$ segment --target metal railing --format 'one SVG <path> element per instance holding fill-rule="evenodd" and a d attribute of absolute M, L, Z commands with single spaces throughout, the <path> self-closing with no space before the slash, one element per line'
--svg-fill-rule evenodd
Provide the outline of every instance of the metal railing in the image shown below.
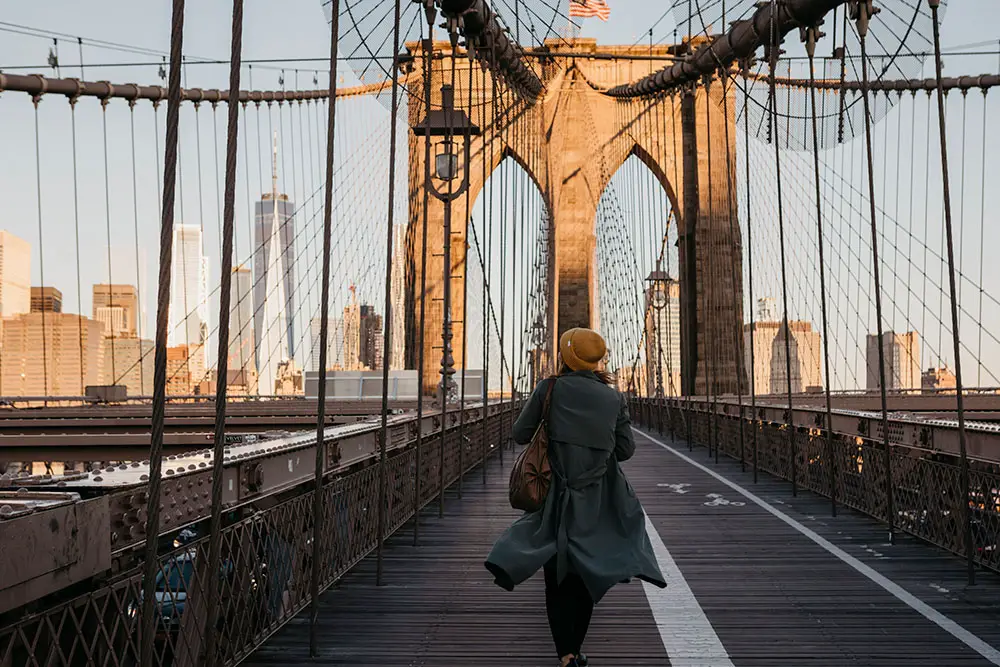
<path fill-rule="evenodd" d="M 255 475 L 268 475 L 268 458 L 287 458 L 287 450 L 277 457 L 265 446 L 258 457 L 237 463 L 237 485 L 249 496 L 227 504 L 228 521 L 221 531 L 222 558 L 219 572 L 208 572 L 209 534 L 198 536 L 183 544 L 180 521 L 161 536 L 156 579 L 154 666 L 205 664 L 207 607 L 211 586 L 219 586 L 219 608 L 213 665 L 236 665 L 311 602 L 313 499 L 311 480 L 253 495 Z M 384 495 L 380 492 L 378 447 L 369 448 L 362 457 L 341 450 L 335 438 L 325 442 L 331 457 L 338 457 L 324 479 L 322 497 L 324 537 L 319 550 L 321 591 L 326 589 L 414 516 L 415 511 L 441 495 L 442 491 L 500 449 L 516 404 L 468 407 L 462 420 L 458 410 L 448 413 L 442 439 L 440 415 L 424 417 L 420 457 L 414 447 L 420 426 L 415 418 L 394 422 L 389 434 Z M 0 631 L 0 667 L 47 667 L 85 665 L 131 666 L 140 664 L 143 559 L 140 541 L 122 538 L 109 571 L 98 580 L 85 581 L 90 590 L 53 603 L 53 596 L 39 601 L 34 610 L 23 608 Z M 111 511 L 112 533 L 138 535 L 141 531 L 129 530 L 141 517 Z M 379 502 L 385 509 L 385 535 L 376 535 Z M 189 500 L 168 494 L 164 498 L 167 517 L 178 502 Z M 140 494 L 141 488 L 118 493 Z M 369 427 L 377 437 L 378 424 Z"/>
<path fill-rule="evenodd" d="M 739 407 L 734 397 L 714 404 L 710 401 L 680 398 L 635 398 L 630 402 L 634 421 L 739 461 L 746 468 L 765 472 L 793 482 L 793 489 L 804 488 L 831 499 L 834 512 L 837 505 L 847 506 L 888 524 L 889 530 L 905 532 L 974 562 L 985 569 L 1000 572 L 1000 462 L 970 457 L 969 497 L 962 499 L 962 470 L 947 441 L 952 425 L 916 422 L 902 419 L 890 419 L 889 450 L 885 448 L 878 415 L 843 411 L 834 414 L 833 437 L 828 439 L 823 411 L 796 408 L 790 416 L 787 409 L 758 405 L 756 415 L 748 404 Z M 966 515 L 971 525 L 972 543 L 966 543 Z M 993 440 L 998 434 L 990 428 L 981 434 Z M 788 428 L 795 429 L 794 438 L 788 438 Z M 970 440 L 975 438 L 975 427 L 970 427 Z"/>

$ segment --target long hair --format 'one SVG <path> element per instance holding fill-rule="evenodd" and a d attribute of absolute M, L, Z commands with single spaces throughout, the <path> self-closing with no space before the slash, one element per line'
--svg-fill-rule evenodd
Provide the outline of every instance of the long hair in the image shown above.
<path fill-rule="evenodd" d="M 601 370 L 595 370 L 593 371 L 599 380 L 605 384 L 613 386 L 615 384 L 614 379 L 607 371 Z M 559 370 L 558 375 L 563 375 L 574 372 L 569 366 L 564 363 L 562 363 Z"/>

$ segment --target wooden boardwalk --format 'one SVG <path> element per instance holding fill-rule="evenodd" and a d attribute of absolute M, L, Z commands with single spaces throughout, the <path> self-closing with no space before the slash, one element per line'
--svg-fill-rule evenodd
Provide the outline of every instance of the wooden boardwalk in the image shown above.
<path fill-rule="evenodd" d="M 648 596 L 640 582 L 618 586 L 598 605 L 585 647 L 594 667 L 662 665 L 677 667 L 923 666 L 946 667 L 1000 665 L 1000 578 L 981 572 L 976 587 L 965 587 L 964 563 L 938 549 L 901 536 L 890 546 L 882 525 L 845 509 L 831 519 L 828 501 L 805 492 L 793 498 L 788 484 L 761 474 L 758 483 L 734 461 L 710 462 L 705 451 L 638 436 L 637 454 L 624 467 L 650 518 L 651 538 L 660 537 L 665 547 L 658 555 L 671 586 Z M 412 547 L 412 527 L 406 527 L 386 544 L 385 586 L 375 587 L 374 558 L 367 559 L 321 599 L 318 659 L 308 658 L 308 612 L 289 623 L 243 664 L 255 666 L 313 664 L 397 667 L 480 665 L 547 667 L 557 664 L 546 625 L 540 574 L 510 594 L 495 586 L 481 564 L 494 539 L 517 515 L 506 503 L 506 470 L 491 462 L 485 487 L 478 471 L 467 477 L 463 499 L 449 492 L 444 519 L 438 519 L 436 505 L 421 516 L 421 546 Z"/>

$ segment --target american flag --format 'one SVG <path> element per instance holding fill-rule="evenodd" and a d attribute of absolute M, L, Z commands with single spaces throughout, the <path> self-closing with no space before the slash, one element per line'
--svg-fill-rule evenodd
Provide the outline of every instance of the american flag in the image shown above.
<path fill-rule="evenodd" d="M 610 9 L 605 0 L 570 0 L 569 7 L 569 17 L 584 17 L 582 18 L 596 17 L 606 22 L 610 15 Z"/>

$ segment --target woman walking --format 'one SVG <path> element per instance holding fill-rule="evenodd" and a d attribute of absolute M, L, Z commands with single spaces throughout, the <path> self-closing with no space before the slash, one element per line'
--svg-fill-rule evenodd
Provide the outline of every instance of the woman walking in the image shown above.
<path fill-rule="evenodd" d="M 506 530 L 495 544 L 485 563 L 498 585 L 509 591 L 543 567 L 544 571 L 546 612 L 561 667 L 586 667 L 588 662 L 581 650 L 595 605 L 612 586 L 635 577 L 661 587 L 666 587 L 646 532 L 644 511 L 618 464 L 632 456 L 635 448 L 626 401 L 611 385 L 610 377 L 598 368 L 606 353 L 606 343 L 596 331 L 576 327 L 563 334 L 559 344 L 562 367 L 559 376 L 540 381 L 512 428 L 514 441 L 528 444 L 542 419 L 543 404 L 553 382 L 548 419 L 549 457 L 553 479 L 542 510 L 525 514 Z"/>

